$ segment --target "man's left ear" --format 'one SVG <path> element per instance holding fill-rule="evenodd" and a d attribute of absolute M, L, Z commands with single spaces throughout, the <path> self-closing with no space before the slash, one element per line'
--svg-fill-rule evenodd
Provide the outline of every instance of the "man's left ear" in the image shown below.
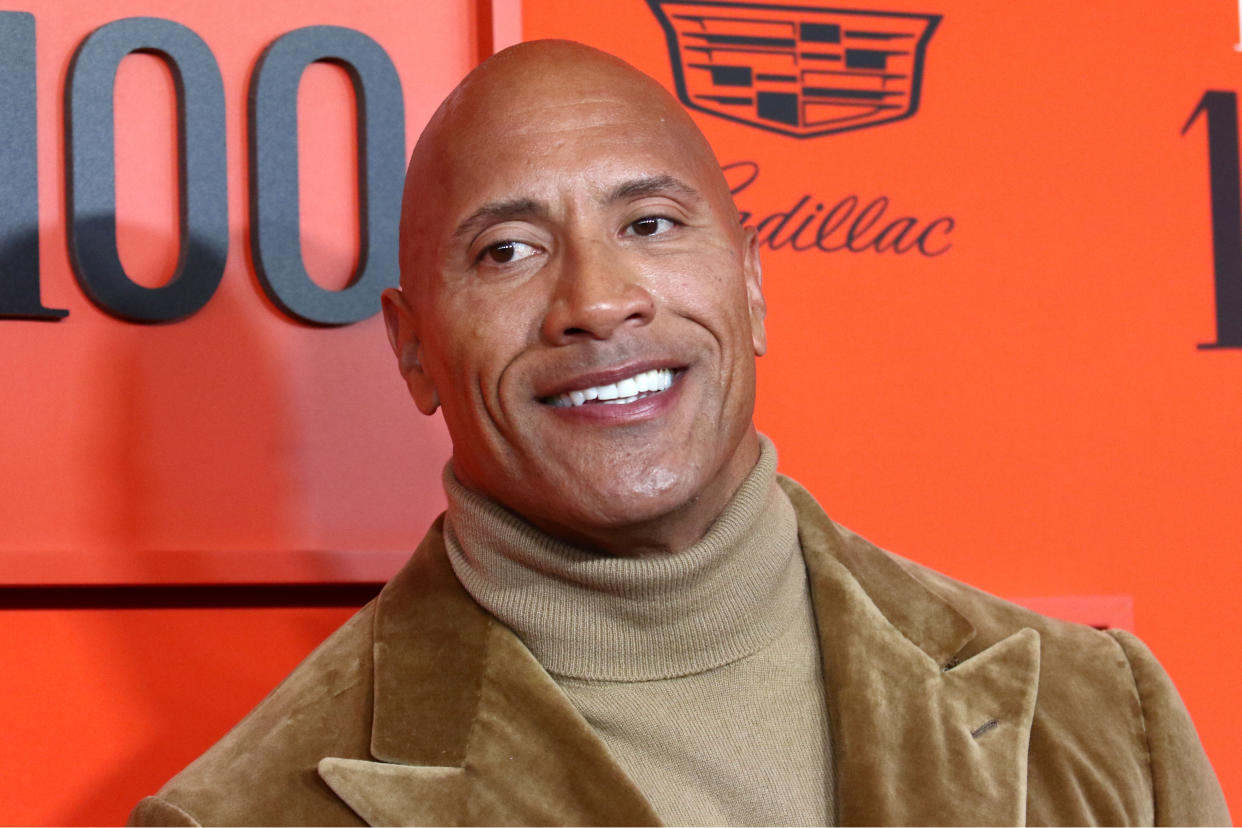
<path fill-rule="evenodd" d="M 766 334 L 764 322 L 766 314 L 766 303 L 762 289 L 762 268 L 759 255 L 759 242 L 756 230 L 752 227 L 745 227 L 743 264 L 754 351 L 756 356 L 762 356 L 766 351 Z"/>
<path fill-rule="evenodd" d="M 441 403 L 433 381 L 422 364 L 422 343 L 416 332 L 413 311 L 400 288 L 387 288 L 381 295 L 382 310 L 389 341 L 398 362 L 399 370 L 405 380 L 411 396 L 422 414 L 432 415 Z"/>

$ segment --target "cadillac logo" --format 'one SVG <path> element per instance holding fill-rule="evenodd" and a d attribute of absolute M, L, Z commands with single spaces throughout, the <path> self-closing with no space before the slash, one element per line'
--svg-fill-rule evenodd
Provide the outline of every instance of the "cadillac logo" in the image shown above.
<path fill-rule="evenodd" d="M 937 15 L 702 0 L 647 0 L 665 31 L 679 98 L 689 107 L 738 122 L 803 139 L 906 119 L 917 112 L 926 45 L 941 18 Z"/>

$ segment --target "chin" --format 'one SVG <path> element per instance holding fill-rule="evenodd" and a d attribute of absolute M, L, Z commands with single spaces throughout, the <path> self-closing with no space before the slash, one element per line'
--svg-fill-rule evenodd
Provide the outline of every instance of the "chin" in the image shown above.
<path fill-rule="evenodd" d="M 569 492 L 557 514 L 549 516 L 554 520 L 574 523 L 585 528 L 591 527 L 603 530 L 620 530 L 652 524 L 673 515 L 695 501 L 700 491 L 694 480 L 668 469 L 646 469 L 630 481 L 620 478 L 608 482 L 612 485 L 588 491 L 581 488 Z"/>

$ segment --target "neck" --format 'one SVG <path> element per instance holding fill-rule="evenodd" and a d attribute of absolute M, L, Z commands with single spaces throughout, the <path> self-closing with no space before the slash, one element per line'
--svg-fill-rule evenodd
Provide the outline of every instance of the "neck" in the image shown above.
<path fill-rule="evenodd" d="M 476 601 L 521 637 L 543 666 L 555 675 L 631 681 L 688 674 L 728 663 L 755 651 L 782 630 L 807 591 L 793 507 L 776 482 L 776 450 L 767 442 L 757 462 L 703 538 L 678 554 L 655 557 L 609 556 L 553 537 L 463 485 L 446 466 L 444 480 L 448 503 L 444 542 L 455 573 Z"/>

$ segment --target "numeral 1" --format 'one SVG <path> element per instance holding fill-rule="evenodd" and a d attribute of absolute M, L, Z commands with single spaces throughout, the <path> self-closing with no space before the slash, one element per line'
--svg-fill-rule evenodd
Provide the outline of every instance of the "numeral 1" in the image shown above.
<path fill-rule="evenodd" d="M 1202 114 L 1207 120 L 1216 310 L 1216 342 L 1201 344 L 1199 348 L 1242 348 L 1242 196 L 1240 178 L 1237 97 L 1235 92 L 1210 90 L 1205 92 L 1182 129 L 1183 135 Z"/>
<path fill-rule="evenodd" d="M 31 13 L 0 11 L 0 121 L 0 318 L 10 318 L 55 321 L 69 315 L 67 310 L 44 307 L 40 297 L 36 99 L 35 20 Z"/>

